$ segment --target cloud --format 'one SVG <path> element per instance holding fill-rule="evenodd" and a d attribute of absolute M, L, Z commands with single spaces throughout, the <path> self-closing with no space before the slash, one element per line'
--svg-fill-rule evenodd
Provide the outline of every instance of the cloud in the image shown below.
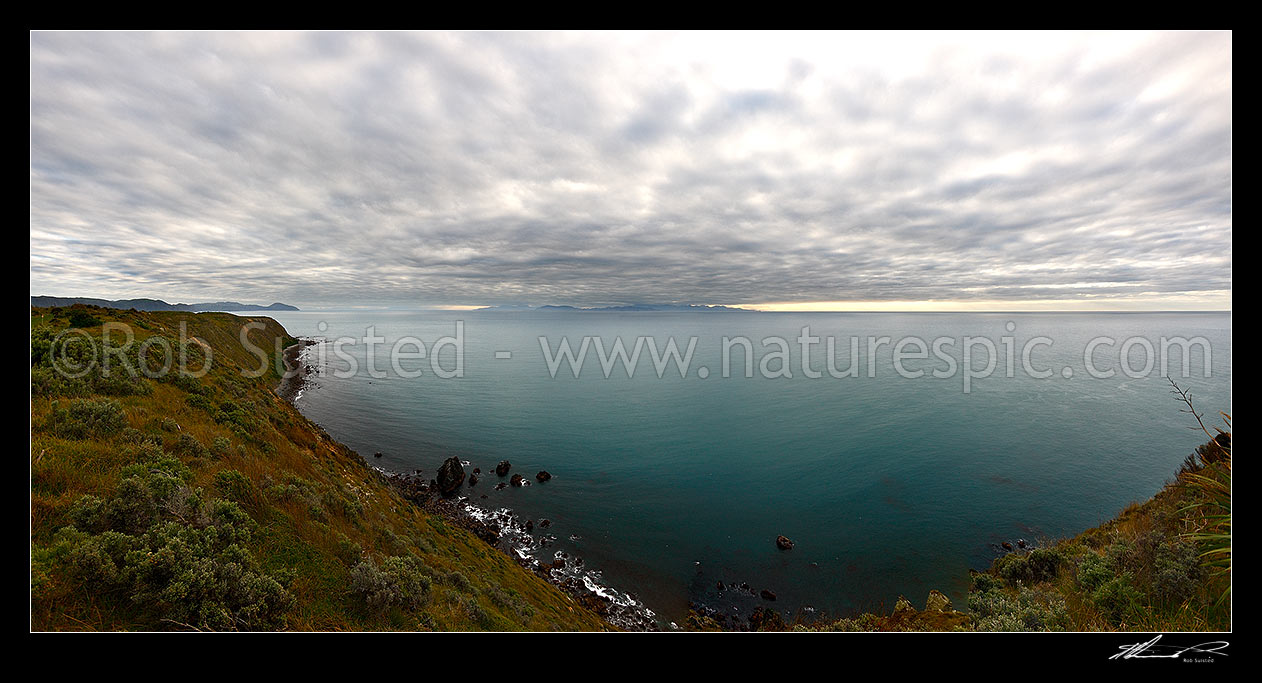
<path fill-rule="evenodd" d="M 1219 33 L 1127 34 L 690 34 L 34 33 L 31 37 L 31 288 L 38 294 L 343 304 L 490 304 L 509 301 L 587 305 L 644 302 L 721 303 L 868 301 L 1177 300 L 1200 297 L 1228 304 L 1231 285 L 1231 34 Z"/>

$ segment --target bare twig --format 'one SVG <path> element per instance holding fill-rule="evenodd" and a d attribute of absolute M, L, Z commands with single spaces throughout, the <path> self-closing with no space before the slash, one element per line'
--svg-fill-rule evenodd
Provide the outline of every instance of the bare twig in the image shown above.
<path fill-rule="evenodd" d="M 164 618 L 162 621 L 174 624 L 191 630 L 197 632 L 202 632 L 202 630 L 196 627 L 189 624 L 168 618 Z"/>
<path fill-rule="evenodd" d="M 1226 448 L 1219 443 L 1217 436 L 1210 433 L 1203 421 L 1203 414 L 1196 410 L 1191 399 L 1191 394 L 1190 390 L 1185 390 L 1180 387 L 1170 378 L 1166 378 L 1173 388 L 1171 393 L 1175 394 L 1181 402 L 1187 405 L 1187 409 L 1182 410 L 1182 412 L 1189 413 L 1195 418 L 1201 431 L 1210 439 L 1210 443 L 1225 455 L 1230 456 Z"/>

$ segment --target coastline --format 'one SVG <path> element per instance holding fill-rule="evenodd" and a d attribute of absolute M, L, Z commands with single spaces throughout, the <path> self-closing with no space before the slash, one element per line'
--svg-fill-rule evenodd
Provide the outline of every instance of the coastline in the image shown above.
<path fill-rule="evenodd" d="M 316 344 L 316 341 L 305 338 L 298 338 L 296 342 L 282 350 L 282 360 L 285 370 L 279 382 L 275 388 L 276 393 L 292 405 L 298 399 L 309 384 L 308 376 L 313 372 L 312 368 L 303 361 L 302 356 L 303 349 Z"/>
<path fill-rule="evenodd" d="M 410 473 L 393 472 L 372 463 L 360 453 L 354 453 L 404 498 L 420 509 L 468 531 L 511 559 L 523 569 L 544 579 L 617 628 L 629 631 L 656 631 L 662 628 L 657 615 L 632 594 L 604 584 L 600 572 L 587 568 L 582 558 L 562 551 L 548 552 L 548 548 L 557 538 L 547 532 L 551 522 L 543 518 L 536 527 L 534 520 L 524 520 L 510 508 L 488 509 L 473 502 L 470 496 L 440 493 L 434 480 L 423 477 L 420 470 Z M 296 401 L 313 383 L 309 378 L 315 371 L 304 359 L 303 350 L 320 342 L 307 338 L 298 338 L 298 342 L 283 349 L 282 356 L 285 371 L 274 391 L 301 414 Z M 462 466 L 470 466 L 471 462 L 463 461 Z M 673 622 L 668 627 L 679 628 Z"/>
<path fill-rule="evenodd" d="M 1030 540 L 1015 538 L 991 544 L 996 556 L 986 567 L 970 568 L 968 597 L 957 608 L 945 594 L 931 589 L 920 610 L 901 594 L 890 611 L 862 611 L 846 616 L 820 614 L 787 619 L 772 606 L 759 604 L 756 589 L 745 584 L 719 582 L 719 592 L 744 597 L 757 606 L 738 615 L 706 601 L 690 600 L 688 614 L 674 622 L 658 616 L 632 594 L 604 584 L 600 570 L 588 568 L 581 557 L 549 547 L 558 540 L 548 519 L 525 519 L 510 508 L 490 508 L 476 502 L 463 473 L 465 467 L 492 485 L 495 466 L 453 458 L 461 467 L 456 487 L 444 486 L 447 496 L 440 492 L 438 482 L 419 469 L 409 473 L 386 470 L 363 455 L 347 448 L 386 484 L 421 511 L 468 531 L 527 571 L 548 582 L 611 625 L 622 630 L 753 631 L 817 630 L 874 631 L 1127 630 L 1140 615 L 1118 616 L 1097 605 L 1109 597 L 1095 588 L 1079 584 L 1078 567 L 1109 560 L 1111 547 L 1127 548 L 1143 539 L 1104 539 L 1104 532 L 1116 536 L 1120 521 L 1136 519 L 1133 509 L 1142 509 L 1141 522 L 1125 524 L 1151 529 L 1179 516 L 1168 503 L 1179 488 L 1170 483 L 1141 505 L 1134 504 L 1114 518 L 1069 538 Z M 302 350 L 320 341 L 301 338 L 282 353 L 287 372 L 274 390 L 293 406 L 304 390 L 315 385 Z M 1221 617 L 1205 609 L 1196 622 L 1176 622 L 1168 614 L 1150 618 L 1152 628 L 1177 624 L 1177 631 L 1218 625 Z M 1189 585 L 1208 587 L 1208 579 L 1195 562 L 1187 562 L 1180 580 Z M 1122 576 L 1141 575 L 1155 565 L 1155 558 L 1144 558 L 1118 568 Z M 1162 548 L 1186 547 L 1186 538 L 1168 529 L 1162 531 Z M 1141 592 L 1149 584 L 1140 582 L 1128 588 Z M 506 469 L 497 487 L 509 486 Z M 528 480 L 516 485 L 532 486 Z"/>

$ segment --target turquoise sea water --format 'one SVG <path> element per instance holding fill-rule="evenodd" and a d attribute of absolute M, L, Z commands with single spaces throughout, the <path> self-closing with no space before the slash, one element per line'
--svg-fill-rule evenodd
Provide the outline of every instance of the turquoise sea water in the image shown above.
<path fill-rule="evenodd" d="M 271 314 L 294 335 L 361 340 L 343 348 L 360 366 L 351 378 L 331 374 L 348 366 L 327 343 L 307 350 L 324 371 L 296 402 L 301 411 L 381 468 L 433 476 L 443 459 L 455 454 L 485 472 L 471 500 L 553 522 L 554 548 L 581 555 L 609 584 L 632 592 L 665 620 L 681 620 L 690 601 L 745 613 L 760 601 L 716 589 L 719 581 L 772 590 L 786 618 L 808 608 L 834 614 L 891 605 L 902 594 L 919 604 L 934 587 L 963 607 L 969 569 L 989 565 L 1000 542 L 1074 535 L 1157 491 L 1204 436 L 1181 410 L 1158 366 L 1137 379 L 1121 374 L 1119 346 L 1141 336 L 1159 353 L 1161 337 L 1204 337 L 1213 362 L 1207 378 L 1200 346 L 1191 353 L 1192 373 L 1184 378 L 1177 349 L 1168 370 L 1211 418 L 1231 408 L 1231 317 L 1227 313 L 1097 314 L 546 313 L 328 311 Z M 695 336 L 696 349 L 684 379 L 672 364 L 659 379 L 646 347 L 632 377 L 619 366 L 606 379 L 593 346 L 577 379 L 565 364 L 551 377 L 539 337 L 554 351 L 564 336 L 577 352 L 584 336 L 633 347 L 637 337 L 651 337 L 660 349 L 672 336 L 682 351 Z M 964 384 L 961 371 L 942 379 L 927 373 L 947 366 L 936 355 L 902 362 L 904 371 L 926 370 L 924 377 L 907 379 L 896 372 L 891 346 L 906 336 L 954 339 L 943 351 L 960 363 L 964 336 L 987 337 L 1000 355 L 993 375 Z M 439 378 L 428 360 L 402 360 L 404 370 L 422 369 L 420 378 L 400 378 L 390 367 L 388 346 L 400 337 L 415 336 L 427 346 L 454 333 L 463 324 L 463 378 Z M 763 377 L 757 361 L 771 349 L 760 340 L 778 335 L 789 343 L 791 377 Z M 547 484 L 495 491 L 492 470 L 502 458 L 530 480 L 541 469 L 554 475 Z M 747 379 L 741 350 L 732 351 L 731 376 L 722 377 L 722 337 L 749 337 L 755 354 L 754 377 Z M 825 371 L 826 340 L 832 335 L 839 370 L 848 367 L 851 336 L 860 338 L 859 376 L 834 378 Z M 1053 341 L 1032 351 L 1033 366 L 1055 373 L 1048 379 L 1029 377 L 1021 367 L 1021 348 L 1039 335 Z M 363 338 L 370 325 L 384 340 L 375 351 L 386 378 L 369 375 Z M 811 348 L 812 379 L 802 372 L 798 336 L 805 325 L 822 340 Z M 1082 357 L 1089 340 L 1103 336 L 1116 341 L 1096 347 L 1094 366 L 1115 376 L 1092 378 Z M 1015 376 L 1006 377 L 1005 337 L 1013 338 Z M 1143 370 L 1143 345 L 1132 342 L 1130 368 Z M 454 347 L 439 351 L 439 367 L 455 368 Z M 778 551 L 773 540 L 781 533 L 797 542 L 792 551 Z M 890 337 L 869 358 L 868 337 Z M 975 346 L 973 367 L 984 368 L 986 352 Z"/>

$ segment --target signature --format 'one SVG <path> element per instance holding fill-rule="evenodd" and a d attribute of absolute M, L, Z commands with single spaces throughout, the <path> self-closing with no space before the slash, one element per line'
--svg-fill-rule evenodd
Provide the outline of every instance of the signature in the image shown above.
<path fill-rule="evenodd" d="M 1230 644 L 1226 641 L 1211 641 L 1192 646 L 1184 646 L 1162 645 L 1158 644 L 1163 635 L 1159 635 L 1148 641 L 1143 643 L 1123 645 L 1119 647 L 1119 652 L 1111 656 L 1109 660 L 1122 659 L 1138 659 L 1163 658 L 1176 659 L 1181 657 L 1186 653 L 1201 653 L 1211 655 L 1227 655 L 1223 650 Z"/>

